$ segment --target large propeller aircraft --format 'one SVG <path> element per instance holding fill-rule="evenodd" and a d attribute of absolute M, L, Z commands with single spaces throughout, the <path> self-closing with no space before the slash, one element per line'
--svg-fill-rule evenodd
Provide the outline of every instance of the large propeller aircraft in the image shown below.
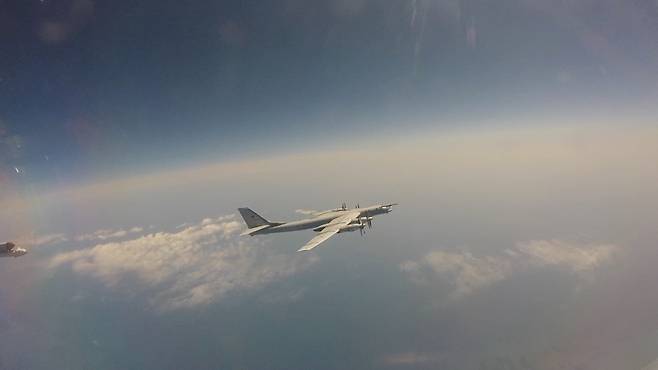
<path fill-rule="evenodd" d="M 247 207 L 238 209 L 248 228 L 241 235 L 255 235 L 275 233 L 312 229 L 312 230 L 319 233 L 298 251 L 309 251 L 336 234 L 344 232 L 352 232 L 358 230 L 363 236 L 365 227 L 371 228 L 374 216 L 391 212 L 396 203 L 361 208 L 358 204 L 350 210 L 344 202 L 340 208 L 333 209 L 314 213 L 312 218 L 289 222 L 270 222 Z"/>
<path fill-rule="evenodd" d="M 27 250 L 23 248 L 17 247 L 14 243 L 8 242 L 7 243 L 1 244 L 0 245 L 0 257 L 18 257 L 23 255 L 27 253 Z"/>

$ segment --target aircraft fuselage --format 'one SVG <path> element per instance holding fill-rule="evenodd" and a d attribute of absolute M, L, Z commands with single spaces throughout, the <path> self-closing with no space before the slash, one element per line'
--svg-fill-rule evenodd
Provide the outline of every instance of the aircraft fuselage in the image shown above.
<path fill-rule="evenodd" d="M 360 217 L 368 217 L 381 214 L 389 213 L 392 209 L 390 208 L 379 206 L 373 206 L 373 207 L 350 209 L 327 212 L 313 218 L 294 221 L 284 223 L 255 232 L 251 235 L 269 234 L 274 233 L 286 232 L 310 229 L 313 229 L 326 224 L 348 212 L 360 211 Z"/>

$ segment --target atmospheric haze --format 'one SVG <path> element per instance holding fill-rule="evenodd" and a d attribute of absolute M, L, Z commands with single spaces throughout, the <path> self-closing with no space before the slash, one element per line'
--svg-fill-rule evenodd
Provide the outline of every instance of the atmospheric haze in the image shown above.
<path fill-rule="evenodd" d="M 261 367 L 364 368 L 582 368 L 601 369 L 640 368 L 656 359 L 658 298 L 651 285 L 658 276 L 653 266 L 657 259 L 655 222 L 658 218 L 657 129 L 648 125 L 620 126 L 593 124 L 525 128 L 502 126 L 485 130 L 455 130 L 364 141 L 360 144 L 257 159 L 205 165 L 56 190 L 23 198 L 15 193 L 1 212 L 4 234 L 31 235 L 31 256 L 3 266 L 1 280 L 15 282 L 17 289 L 2 289 L 3 337 L 12 338 L 2 349 L 3 366 L 94 368 Z M 307 256 L 294 251 L 313 234 L 309 232 L 258 237 L 238 237 L 244 227 L 234 210 L 247 203 L 269 218 L 279 221 L 302 217 L 293 209 L 334 208 L 344 201 L 364 204 L 392 198 L 401 204 L 391 216 L 377 219 L 367 237 L 342 233 Z M 139 354 L 124 356 L 126 348 L 140 348 Z M 28 344 L 33 351 L 20 354 Z"/>

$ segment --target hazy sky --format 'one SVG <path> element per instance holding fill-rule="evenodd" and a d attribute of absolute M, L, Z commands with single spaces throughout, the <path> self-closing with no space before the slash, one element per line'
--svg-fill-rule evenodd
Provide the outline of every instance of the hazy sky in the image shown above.
<path fill-rule="evenodd" d="M 29 249 L 27 256 L 0 261 L 0 369 L 383 369 L 655 369 L 658 362 L 657 224 L 658 220 L 658 110 L 658 2 L 603 0 L 403 1 L 343 0 L 321 1 L 176 1 L 0 1 L 0 241 L 13 240 Z M 341 203 L 399 202 L 393 213 L 378 217 L 368 235 L 340 234 L 310 254 L 294 252 L 314 235 L 312 231 L 259 237 L 238 237 L 244 227 L 235 208 L 248 205 L 275 222 L 304 217 L 309 211 L 336 207 Z"/>

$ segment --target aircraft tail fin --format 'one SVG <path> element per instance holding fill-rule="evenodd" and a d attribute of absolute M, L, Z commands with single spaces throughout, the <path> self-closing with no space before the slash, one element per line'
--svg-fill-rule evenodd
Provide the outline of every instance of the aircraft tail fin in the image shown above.
<path fill-rule="evenodd" d="M 268 221 L 256 213 L 252 210 L 248 208 L 237 208 L 248 227 L 250 229 L 266 225 L 275 225 Z"/>

